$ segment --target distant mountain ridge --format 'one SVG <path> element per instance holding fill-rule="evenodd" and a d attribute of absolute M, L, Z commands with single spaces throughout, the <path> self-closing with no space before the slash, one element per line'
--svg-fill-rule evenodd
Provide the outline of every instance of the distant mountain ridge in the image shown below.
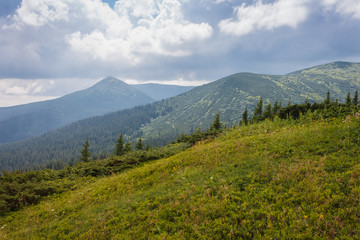
<path fill-rule="evenodd" d="M 268 103 L 278 101 L 285 105 L 289 103 L 303 103 L 306 99 L 311 102 L 324 100 L 326 93 L 330 91 L 332 100 L 338 99 L 343 102 L 348 92 L 352 93 L 360 88 L 360 63 L 336 62 L 305 69 L 284 75 L 274 75 L 243 73 L 234 74 L 205 85 L 196 87 L 189 91 L 180 95 L 144 106 L 109 114 L 99 117 L 86 119 L 36 138 L 12 144 L 0 145 L 0 168 L 16 169 L 21 166 L 30 166 L 36 164 L 42 164 L 46 161 L 59 159 L 65 162 L 76 159 L 76 155 L 80 152 L 83 141 L 89 136 L 92 151 L 94 155 L 112 153 L 116 139 L 121 131 L 130 140 L 134 142 L 139 136 L 143 137 L 145 142 L 155 145 L 162 145 L 176 139 L 181 133 L 189 133 L 200 127 L 205 130 L 209 127 L 217 112 L 220 111 L 221 121 L 228 126 L 239 123 L 246 106 L 249 110 L 250 116 L 260 97 L 264 98 L 264 106 Z M 33 153 L 33 158 L 28 157 Z M 38 150 L 41 145 L 41 151 Z M 14 161 L 18 161 L 15 165 Z"/>
<path fill-rule="evenodd" d="M 15 141 L 38 135 L 81 119 L 104 114 L 149 103 L 155 100 L 142 92 L 115 78 L 111 77 L 107 77 L 90 88 L 72 93 L 64 96 L 57 99 L 21 105 L 12 107 L 0 108 L 0 143 Z"/>
<path fill-rule="evenodd" d="M 130 85 L 133 87 L 137 89 L 156 100 L 160 100 L 169 98 L 181 94 L 190 90 L 194 88 L 194 86 L 187 86 L 169 85 L 150 83 L 146 84 L 138 84 Z"/>

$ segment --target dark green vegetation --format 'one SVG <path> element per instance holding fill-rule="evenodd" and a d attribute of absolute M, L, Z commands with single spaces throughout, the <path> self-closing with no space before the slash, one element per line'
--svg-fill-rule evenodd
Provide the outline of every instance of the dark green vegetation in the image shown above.
<path fill-rule="evenodd" d="M 17 171 L 12 173 L 4 172 L 0 179 L 0 215 L 4 215 L 6 212 L 17 210 L 25 206 L 38 203 L 40 200 L 50 196 L 50 195 L 77 189 L 83 184 L 93 182 L 95 177 L 107 176 L 124 171 L 124 170 L 138 166 L 143 163 L 162 158 L 166 158 L 182 151 L 190 146 L 188 143 L 184 143 L 172 144 L 161 148 L 149 149 L 146 151 L 139 150 L 125 153 L 120 156 L 115 155 L 103 160 L 89 161 L 89 152 L 87 149 L 88 145 L 85 141 L 81 162 L 79 162 L 73 167 L 68 166 L 65 168 L 57 171 L 48 169 L 39 171 L 21 172 Z"/>
<path fill-rule="evenodd" d="M 63 128 L 33 139 L 8 145 L 0 145 L 0 169 L 12 170 L 29 168 L 38 169 L 45 166 L 57 168 L 64 163 L 70 164 L 78 159 L 82 144 L 88 136 L 90 144 L 90 150 L 95 158 L 103 157 L 114 152 L 114 143 L 122 131 L 125 138 L 135 144 L 138 138 L 142 137 L 145 144 L 162 146 L 176 139 L 183 134 L 193 133 L 197 129 L 208 129 L 218 111 L 220 112 L 222 123 L 229 127 L 237 125 L 242 118 L 246 107 L 248 111 L 248 116 L 251 116 L 261 96 L 263 100 L 263 113 L 269 113 L 269 103 L 273 103 L 271 107 L 287 106 L 289 102 L 293 103 L 316 102 L 323 101 L 329 91 L 333 101 L 338 100 L 343 103 L 348 92 L 353 96 L 355 92 L 360 86 L 360 64 L 354 63 L 336 62 L 307 69 L 281 76 L 241 73 L 232 75 L 206 85 L 195 88 L 184 94 L 145 106 L 80 121 Z"/>
<path fill-rule="evenodd" d="M 47 174 L 54 176 L 65 175 L 58 180 L 41 181 L 41 186 L 53 183 L 56 189 L 63 187 L 62 193 L 46 193 L 38 205 L 28 206 L 14 212 L 8 212 L 0 218 L 0 238 L 9 239 L 198 239 L 358 239 L 360 235 L 360 157 L 359 153 L 360 135 L 360 113 L 348 116 L 348 111 L 358 110 L 354 105 L 339 104 L 334 101 L 327 102 L 325 97 L 324 103 L 292 105 L 287 106 L 279 111 L 285 118 L 274 117 L 263 120 L 267 111 L 265 106 L 258 119 L 250 118 L 249 124 L 226 129 L 209 138 L 204 137 L 207 133 L 197 131 L 184 141 L 200 135 L 200 141 L 195 141 L 193 147 L 169 157 L 144 163 L 126 171 L 121 164 L 130 160 L 125 155 L 104 160 L 81 163 L 74 167 L 58 171 L 44 170 L 32 175 L 41 177 Z M 30 173 L 7 173 L 2 179 L 21 186 L 21 180 L 10 179 L 35 179 Z M 102 174 L 105 164 L 122 158 L 119 171 Z M 218 124 L 217 118 L 213 118 L 211 126 L 215 129 Z M 189 145 L 169 145 L 181 150 Z M 130 154 L 146 154 L 146 151 L 135 151 Z M 301 110 L 310 105 L 305 114 Z"/>
<path fill-rule="evenodd" d="M 113 153 L 116 140 L 121 132 L 125 135 L 134 135 L 138 136 L 137 130 L 144 124 L 146 124 L 161 114 L 165 114 L 170 109 L 162 108 L 163 104 L 159 103 L 156 105 L 146 105 L 89 119 L 82 120 L 41 136 L 19 142 L 0 145 L 0 169 L 5 170 L 18 170 L 41 169 L 45 167 L 57 169 L 64 167 L 64 163 L 72 165 L 79 159 L 81 150 L 82 150 L 84 141 L 89 137 L 89 150 L 92 154 L 92 158 L 103 158 L 108 155 L 104 153 Z"/>
<path fill-rule="evenodd" d="M 152 98 L 156 100 L 160 100 L 169 98 L 186 92 L 194 88 L 193 86 L 187 86 L 167 85 L 150 83 L 148 84 L 142 84 L 130 85 L 133 87 L 139 90 Z"/>
<path fill-rule="evenodd" d="M 65 125 L 78 120 L 133 107 L 140 105 L 149 103 L 155 101 L 151 97 L 119 80 L 111 77 L 109 77 L 87 89 L 73 93 L 57 99 L 11 107 L 0 108 L 0 143 L 9 142 L 23 139 L 38 135 Z"/>

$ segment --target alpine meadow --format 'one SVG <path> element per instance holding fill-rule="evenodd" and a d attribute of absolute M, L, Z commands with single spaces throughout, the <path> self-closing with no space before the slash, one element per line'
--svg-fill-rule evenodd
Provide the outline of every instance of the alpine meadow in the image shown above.
<path fill-rule="evenodd" d="M 245 240 L 249 239 L 303 240 L 360 240 L 360 0 L 53 0 L 0 0 L 0 240 Z"/>
<path fill-rule="evenodd" d="M 360 160 L 359 156 L 360 130 L 360 117 L 358 91 L 350 92 L 358 87 L 359 64 L 338 62 L 304 70 L 283 76 L 244 74 L 233 75 L 175 97 L 151 104 L 78 122 L 40 137 L 16 143 L 20 145 L 31 141 L 35 142 L 55 134 L 72 132 L 73 136 L 83 136 L 80 151 L 73 153 L 79 158 L 63 168 L 60 164 L 58 170 L 50 169 L 11 172 L 3 171 L 0 188 L 0 237 L 4 239 L 244 239 L 260 238 L 301 239 L 319 238 L 332 239 L 340 238 L 355 239 L 359 236 Z M 180 134 L 162 147 L 153 144 L 145 133 L 156 127 L 163 129 L 157 123 L 174 119 L 181 127 L 190 123 L 181 118 L 182 113 L 194 122 L 192 131 Z M 113 126 L 117 126 L 117 137 L 111 142 L 105 141 L 97 146 L 106 146 L 111 152 L 98 160 L 93 154 L 94 136 L 105 136 Z M 264 82 L 278 95 L 270 97 L 262 87 L 257 93 L 248 84 L 259 81 Z M 234 89 L 240 97 L 219 92 L 212 93 L 207 89 L 224 89 L 224 84 L 231 84 L 228 89 Z M 190 105 L 197 111 L 179 112 L 187 104 L 175 106 L 186 98 L 199 104 Z M 303 89 L 315 89 L 317 81 L 322 83 L 323 97 L 314 91 L 303 93 Z M 207 118 L 206 125 L 195 121 L 194 112 L 199 112 Z M 291 101 L 281 91 L 279 86 L 293 92 Z M 174 128 L 169 123 L 163 122 L 172 131 L 166 132 L 170 136 Z M 128 136 L 139 136 L 133 145 Z M 124 127 L 135 126 L 131 131 Z M 218 97 L 210 100 L 210 96 Z"/>
<path fill-rule="evenodd" d="M 46 170 L 26 172 L 5 173 L 1 178 L 1 198 L 2 211 L 0 236 L 5 239 L 51 238 L 60 239 L 216 239 L 271 238 L 299 239 L 321 238 L 331 239 L 342 238 L 357 238 L 359 231 L 360 166 L 359 161 L 360 115 L 355 97 L 343 104 L 326 99 L 321 103 L 308 103 L 291 105 L 279 109 L 278 114 L 271 112 L 268 118 L 264 118 L 265 111 L 238 126 L 224 129 L 218 114 L 206 132 L 197 131 L 190 135 L 184 135 L 175 142 L 162 148 L 154 148 L 130 150 L 103 160 L 83 161 L 61 170 Z"/>

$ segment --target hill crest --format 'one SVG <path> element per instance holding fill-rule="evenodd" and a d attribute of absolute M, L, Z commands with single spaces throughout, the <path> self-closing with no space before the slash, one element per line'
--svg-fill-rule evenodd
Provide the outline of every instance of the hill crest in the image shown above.
<path fill-rule="evenodd" d="M 41 134 L 73 122 L 86 118 L 101 115 L 108 113 L 149 103 L 154 101 L 153 99 L 140 91 L 121 81 L 113 77 L 109 77 L 86 89 L 72 93 L 56 99 L 22 105 L 6 108 L 0 108 L 0 143 L 20 140 Z"/>

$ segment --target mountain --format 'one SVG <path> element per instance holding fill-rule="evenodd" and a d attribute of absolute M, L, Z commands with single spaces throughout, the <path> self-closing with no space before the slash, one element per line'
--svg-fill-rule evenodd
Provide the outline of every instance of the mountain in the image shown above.
<path fill-rule="evenodd" d="M 167 85 L 150 83 L 148 84 L 142 84 L 130 85 L 133 87 L 137 89 L 156 100 L 160 100 L 172 97 L 188 91 L 195 87 L 191 86 Z"/>
<path fill-rule="evenodd" d="M 282 102 L 283 107 L 289 103 L 302 103 L 306 101 L 313 102 L 323 101 L 329 90 L 332 98 L 343 102 L 348 92 L 354 93 L 360 86 L 360 63 L 336 62 L 306 69 L 284 75 L 272 75 L 245 73 L 240 73 L 234 74 L 205 85 L 193 89 L 188 92 L 174 98 L 167 99 L 167 103 L 173 110 L 168 114 L 160 116 L 141 128 L 142 136 L 151 142 L 157 142 L 160 144 L 164 144 L 184 132 L 187 133 L 193 131 L 198 127 L 205 129 L 209 127 L 214 118 L 217 111 L 220 111 L 222 121 L 230 126 L 238 124 L 246 107 L 252 111 L 261 97 L 264 99 L 264 107 L 267 103 Z M 158 136 L 164 136 L 162 139 Z"/>
<path fill-rule="evenodd" d="M 297 103 L 323 101 L 328 91 L 330 91 L 332 100 L 338 99 L 343 102 L 348 92 L 352 93 L 360 87 L 360 63 L 335 62 L 306 69 L 281 76 L 260 74 L 240 73 L 232 75 L 202 86 L 196 87 L 189 91 L 180 95 L 144 106 L 138 107 L 79 121 L 57 130 L 35 138 L 20 142 L 0 145 L 0 169 L 12 170 L 26 168 L 41 168 L 52 162 L 58 161 L 62 163 L 76 161 L 80 153 L 82 145 L 86 138 L 90 138 L 90 149 L 94 157 L 103 157 L 113 152 L 116 139 L 122 131 L 130 141 L 135 142 L 141 135 L 148 144 L 161 146 L 177 138 L 181 134 L 195 131 L 199 127 L 204 130 L 209 127 L 217 112 L 220 111 L 221 121 L 228 126 L 238 124 L 246 106 L 252 112 L 260 98 L 263 97 L 265 106 L 268 102 L 274 103 L 276 101 L 282 102 L 283 107 L 289 103 Z"/>
<path fill-rule="evenodd" d="M 262 123 L 231 129 L 216 138 L 200 142 L 191 148 L 168 158 L 147 162 L 104 177 L 78 177 L 80 167 L 91 175 L 93 169 L 99 172 L 107 167 L 102 161 L 66 168 L 59 172 L 47 171 L 9 175 L 2 181 L 3 189 L 8 186 L 21 188 L 28 185 L 34 189 L 35 195 L 25 191 L 19 196 L 8 195 L 9 201 L 14 199 L 25 200 L 35 198 L 44 191 L 57 193 L 47 195 L 36 205 L 29 204 L 20 210 L 0 217 L 0 239 L 223 239 L 358 239 L 360 235 L 360 217 L 359 212 L 360 176 L 359 139 L 357 134 L 348 134 L 358 130 L 359 119 L 343 124 L 343 118 L 331 118 L 324 121 L 312 120 L 310 116 L 298 123 L 288 120 L 266 121 Z M 133 158 L 117 160 L 117 164 L 133 164 Z M 22 179 L 30 179 L 28 183 Z"/>
<path fill-rule="evenodd" d="M 66 95 L 60 98 L 52 100 L 21 105 L 12 107 L 0 108 L 0 143 L 15 141 L 39 135 L 46 132 L 65 125 L 78 120 L 124 109 L 152 102 L 155 100 L 142 92 L 113 77 L 107 77 L 93 86 L 87 89 Z"/>

